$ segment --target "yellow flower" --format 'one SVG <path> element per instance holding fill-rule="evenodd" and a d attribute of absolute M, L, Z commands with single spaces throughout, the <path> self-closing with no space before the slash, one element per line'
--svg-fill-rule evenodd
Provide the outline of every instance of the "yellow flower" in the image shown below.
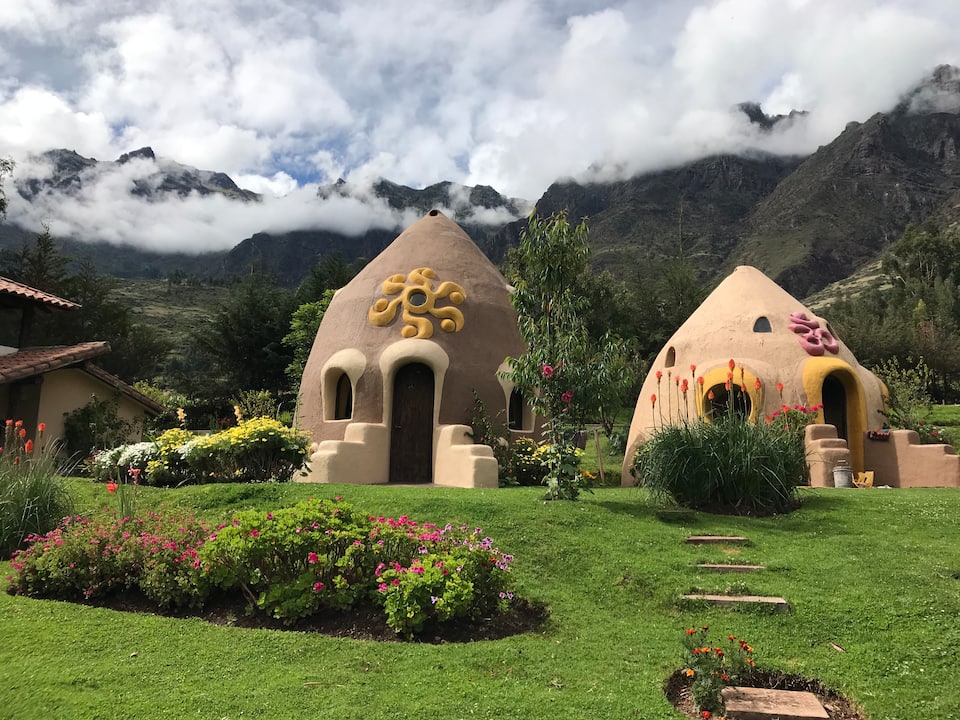
<path fill-rule="evenodd" d="M 692 677 L 695 675 L 695 671 L 693 669 L 689 668 L 685 670 L 685 673 L 687 677 Z"/>

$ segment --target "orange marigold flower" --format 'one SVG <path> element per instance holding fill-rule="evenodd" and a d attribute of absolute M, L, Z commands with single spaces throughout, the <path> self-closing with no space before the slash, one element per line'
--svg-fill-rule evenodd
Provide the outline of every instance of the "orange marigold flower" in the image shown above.
<path fill-rule="evenodd" d="M 691 668 L 687 668 L 685 671 L 685 675 L 688 677 L 692 677 L 695 675 L 695 671 Z"/>
<path fill-rule="evenodd" d="M 686 630 L 686 634 L 688 635 L 692 635 L 696 633 L 697 632 L 695 628 L 689 628 Z"/>

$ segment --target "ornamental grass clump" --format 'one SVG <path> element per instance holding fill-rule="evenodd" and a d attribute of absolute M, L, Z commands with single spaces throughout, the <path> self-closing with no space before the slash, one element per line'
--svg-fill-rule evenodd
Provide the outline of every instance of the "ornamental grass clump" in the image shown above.
<path fill-rule="evenodd" d="M 807 464 L 804 443 L 793 431 L 785 431 L 776 424 L 754 423 L 732 415 L 710 420 L 702 419 L 661 428 L 638 451 L 634 461 L 634 473 L 640 485 L 685 507 L 717 512 L 753 515 L 766 515 L 790 511 L 798 505 L 796 487 L 807 482 Z"/>
<path fill-rule="evenodd" d="M 38 423 L 36 442 L 28 437 L 22 421 L 6 420 L 3 446 L 0 450 L 0 554 L 4 558 L 23 544 L 26 538 L 35 534 L 43 534 L 54 528 L 60 520 L 72 511 L 72 500 L 62 477 L 64 466 L 59 457 L 59 445 L 44 438 L 45 423 Z"/>

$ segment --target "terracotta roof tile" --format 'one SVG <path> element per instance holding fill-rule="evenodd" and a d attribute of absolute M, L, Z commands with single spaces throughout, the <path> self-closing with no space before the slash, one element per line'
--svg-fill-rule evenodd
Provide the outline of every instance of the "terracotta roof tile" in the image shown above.
<path fill-rule="evenodd" d="M 15 352 L 0 356 L 0 384 L 11 382 L 85 361 L 104 354 L 110 351 L 109 343 L 102 341 L 95 341 L 66 346 L 23 348 Z"/>
<path fill-rule="evenodd" d="M 4 277 L 0 276 L 0 296 L 9 296 L 24 300 L 37 302 L 42 305 L 59 309 L 77 309 L 82 307 L 78 304 Z"/>

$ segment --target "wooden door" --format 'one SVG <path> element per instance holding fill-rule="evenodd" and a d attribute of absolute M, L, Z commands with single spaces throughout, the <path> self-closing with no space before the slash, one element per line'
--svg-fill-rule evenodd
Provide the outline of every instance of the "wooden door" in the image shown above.
<path fill-rule="evenodd" d="M 434 400 L 434 376 L 432 368 L 420 363 L 411 363 L 400 368 L 394 378 L 393 388 L 390 463 L 390 482 L 401 483 L 432 483 L 432 467 Z"/>

